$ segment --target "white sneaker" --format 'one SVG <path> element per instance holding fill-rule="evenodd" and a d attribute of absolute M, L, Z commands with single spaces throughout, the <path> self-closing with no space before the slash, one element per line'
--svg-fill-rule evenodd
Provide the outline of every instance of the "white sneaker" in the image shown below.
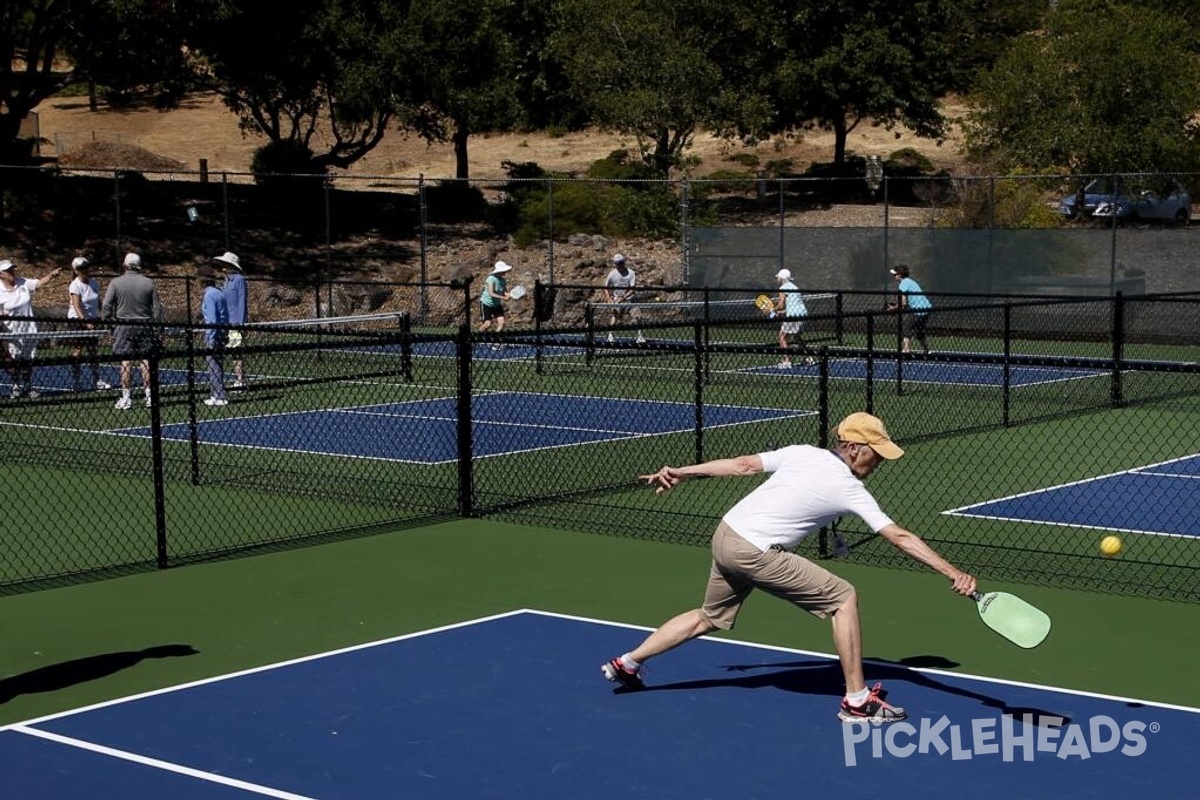
<path fill-rule="evenodd" d="M 807 366 L 815 366 L 817 363 L 815 359 L 811 357 L 805 358 L 804 364 Z"/>
<path fill-rule="evenodd" d="M 128 410 L 132 408 L 132 401 L 130 397 L 126 396 L 122 396 L 117 401 L 114 407 L 119 410 Z"/>
<path fill-rule="evenodd" d="M 611 344 L 615 342 L 614 337 L 612 333 L 609 333 L 607 337 L 607 343 Z"/>
<path fill-rule="evenodd" d="M 244 382 L 240 380 L 235 380 L 233 384 L 233 389 L 240 389 L 244 388 Z"/>
<path fill-rule="evenodd" d="M 112 388 L 111 384 L 110 384 L 102 379 L 97 379 L 94 387 L 98 390 L 107 390 Z"/>
<path fill-rule="evenodd" d="M 30 398 L 38 398 L 41 394 L 36 390 L 31 389 L 26 392 L 24 396 Z"/>
<path fill-rule="evenodd" d="M 646 344 L 646 338 L 639 332 L 636 338 L 636 344 Z"/>
<path fill-rule="evenodd" d="M 785 360 L 776 365 L 776 368 L 781 369 L 789 369 L 793 366 L 790 361 Z"/>
<path fill-rule="evenodd" d="M 211 397 L 203 401 L 206 406 L 215 407 L 224 406 L 228 405 L 228 400 Z"/>
<path fill-rule="evenodd" d="M 150 395 L 146 395 L 144 399 L 144 406 L 148 408 L 152 407 L 152 399 Z"/>
<path fill-rule="evenodd" d="M 21 388 L 17 385 L 12 385 L 11 390 L 10 397 L 14 399 L 21 397 Z"/>

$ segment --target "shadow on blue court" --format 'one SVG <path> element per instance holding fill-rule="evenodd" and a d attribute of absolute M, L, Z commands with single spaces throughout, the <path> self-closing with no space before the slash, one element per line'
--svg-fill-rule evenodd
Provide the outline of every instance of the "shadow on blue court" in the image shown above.
<path fill-rule="evenodd" d="M 966 386 L 1001 387 L 1004 382 L 1003 364 L 979 364 L 939 361 L 906 360 L 902 362 L 887 359 L 876 361 L 872 366 L 874 380 L 895 381 L 899 375 L 906 383 L 925 383 Z M 1009 366 L 1009 386 L 1022 387 L 1085 379 L 1105 379 L 1111 374 L 1103 371 L 1073 368 Z M 865 380 L 868 375 L 868 365 L 865 359 L 851 358 L 844 359 L 834 358 L 829 361 L 829 376 L 836 379 Z M 816 376 L 820 373 L 818 364 L 806 365 L 800 360 L 785 368 L 775 365 L 750 368 L 741 371 L 762 374 Z"/>
<path fill-rule="evenodd" d="M 653 663 L 647 691 L 622 694 L 601 678 L 599 663 L 642 639 L 643 630 L 534 612 L 519 612 L 270 667 L 12 726 L 0 733 L 0 764 L 8 791 L 23 800 L 57 797 L 212 798 L 258 795 L 329 800 L 507 798 L 672 798 L 887 797 L 916 800 L 962 796 L 990 800 L 1078 797 L 1193 797 L 1195 781 L 1187 767 L 1200 733 L 1198 710 L 1007 683 L 890 663 L 867 663 L 868 679 L 886 681 L 893 700 L 909 709 L 909 720 L 881 728 L 840 722 L 835 716 L 842 689 L 840 668 L 827 656 L 704 638 Z M 912 662 L 952 661 L 915 653 Z"/>
<path fill-rule="evenodd" d="M 943 512 L 950 515 L 1073 526 L 1114 531 L 1176 536 L 1200 537 L 1200 454 L 1117 473 L 997 499 Z"/>
<path fill-rule="evenodd" d="M 432 464 L 453 462 L 458 459 L 457 398 L 445 397 L 425 400 L 275 414 L 207 419 L 198 422 L 198 437 L 202 443 Z M 688 403 L 499 391 L 472 397 L 473 451 L 475 458 L 695 430 L 695 405 Z M 706 404 L 703 421 L 707 429 L 811 415 L 813 411 Z M 163 425 L 164 438 L 180 441 L 189 439 L 188 423 Z M 145 426 L 112 431 L 122 435 L 150 436 L 150 429 Z"/>

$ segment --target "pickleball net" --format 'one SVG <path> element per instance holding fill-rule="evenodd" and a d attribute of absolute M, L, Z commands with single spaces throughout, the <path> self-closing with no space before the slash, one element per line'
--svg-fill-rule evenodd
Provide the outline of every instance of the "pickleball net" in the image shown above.
<path fill-rule="evenodd" d="M 585 325 L 589 338 L 600 343 L 631 338 L 640 332 L 641 338 L 649 342 L 692 341 L 694 325 L 701 324 L 709 343 L 745 344 L 762 341 L 766 330 L 770 336 L 776 335 L 781 324 L 787 322 L 803 323 L 803 335 L 815 341 L 840 342 L 842 326 L 839 295 L 835 293 L 802 294 L 806 315 L 798 318 L 772 317 L 755 306 L 755 297 L 687 299 L 620 303 L 589 302 L 585 310 Z"/>

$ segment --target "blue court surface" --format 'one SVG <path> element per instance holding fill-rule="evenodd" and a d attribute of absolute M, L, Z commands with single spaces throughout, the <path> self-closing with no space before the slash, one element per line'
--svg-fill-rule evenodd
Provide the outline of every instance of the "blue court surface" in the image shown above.
<path fill-rule="evenodd" d="M 1134 469 L 975 504 L 942 513 L 999 520 L 1030 522 L 1167 536 L 1200 537 L 1200 455 L 1191 455 Z"/>
<path fill-rule="evenodd" d="M 69 365 L 63 364 L 35 366 L 33 372 L 33 388 L 41 394 L 46 396 L 80 391 L 87 392 L 95 391 L 95 384 L 90 366 L 83 365 L 80 372 L 80 384 L 77 388 Z M 165 385 L 181 385 L 187 382 L 187 370 L 161 368 L 159 374 L 160 382 Z M 111 387 L 119 387 L 120 369 L 119 365 L 101 364 L 100 369 L 101 379 L 109 383 Z M 140 373 L 135 365 L 133 373 L 134 386 L 140 391 L 141 383 Z M 196 380 L 202 382 L 208 380 L 202 370 L 197 373 Z"/>
<path fill-rule="evenodd" d="M 966 386 L 1001 387 L 1004 382 L 1003 366 L 999 364 L 982 364 L 912 360 L 899 363 L 891 359 L 876 361 L 873 365 L 873 376 L 876 381 L 896 381 L 899 369 L 903 382 Z M 1009 366 L 1009 386 L 1024 387 L 1084 379 L 1103 379 L 1112 374 L 1106 371 L 1073 368 Z M 858 358 L 834 358 L 829 361 L 829 376 L 836 379 L 865 380 L 868 373 L 866 360 Z M 766 374 L 816 377 L 819 373 L 819 365 L 805 365 L 802 360 L 793 359 L 793 365 L 787 369 L 772 365 L 750 368 L 741 371 Z"/>
<path fill-rule="evenodd" d="M 456 397 L 440 398 L 275 414 L 206 419 L 198 422 L 199 441 L 210 444 L 431 464 L 455 462 L 458 458 Z M 694 431 L 695 405 L 687 403 L 515 392 L 494 392 L 472 397 L 473 451 L 476 458 L 623 439 Z M 812 411 L 713 404 L 703 408 L 706 429 L 812 415 Z M 188 423 L 163 425 L 164 438 L 185 442 L 190 434 Z M 116 434 L 149 437 L 151 428 L 145 426 L 109 431 Z"/>
<path fill-rule="evenodd" d="M 909 720 L 882 727 L 841 723 L 835 716 L 843 684 L 837 662 L 822 654 L 712 639 L 697 640 L 651 664 L 645 692 L 621 692 L 601 677 L 598 665 L 643 638 L 643 629 L 524 610 L 305 658 L 0 728 L 0 764 L 7 796 L 24 799 L 96 798 L 205 800 L 260 797 L 330 800 L 508 798 L 640 798 L 692 800 L 803 797 L 969 798 L 983 800 L 1090 798 L 1179 798 L 1196 796 L 1190 765 L 1200 733 L 1200 710 L 868 661 L 868 680 L 885 680 L 893 700 L 909 709 Z"/>

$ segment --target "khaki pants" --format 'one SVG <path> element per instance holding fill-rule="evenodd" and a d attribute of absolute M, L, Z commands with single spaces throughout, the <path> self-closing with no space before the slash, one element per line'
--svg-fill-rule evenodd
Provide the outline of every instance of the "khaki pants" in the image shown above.
<path fill-rule="evenodd" d="M 854 589 L 848 582 L 805 558 L 782 549 L 772 548 L 762 552 L 723 522 L 718 525 L 712 540 L 713 561 L 701 613 L 719 629 L 732 629 L 744 600 L 756 588 L 790 602 L 819 618 L 824 618 L 841 607 L 853 595 Z"/>

